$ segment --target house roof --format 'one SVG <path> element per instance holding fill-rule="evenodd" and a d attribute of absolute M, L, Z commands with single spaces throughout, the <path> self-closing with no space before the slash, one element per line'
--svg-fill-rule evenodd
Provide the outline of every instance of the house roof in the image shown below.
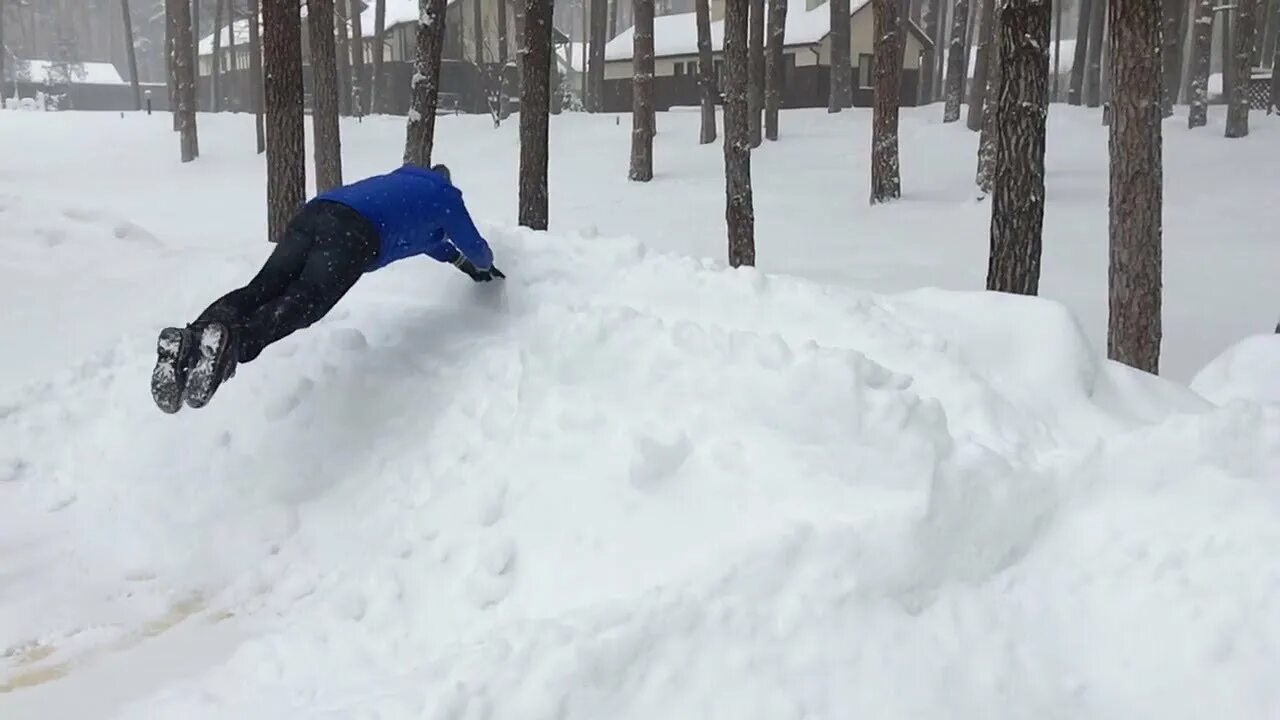
<path fill-rule="evenodd" d="M 655 18 L 654 49 L 655 57 L 697 55 L 696 13 L 682 13 Z M 821 42 L 830 32 L 830 7 L 825 3 L 808 11 L 799 3 L 789 3 L 785 26 L 785 45 L 789 47 L 812 45 Z M 605 50 L 605 61 L 620 61 L 633 59 L 634 27 L 625 30 L 607 44 Z M 723 46 L 724 20 L 711 22 L 710 32 L 713 51 L 719 51 Z M 850 17 L 869 6 L 872 0 L 850 0 Z M 908 21 L 909 26 L 927 47 L 932 47 L 932 43 L 924 32 L 912 21 Z"/>
<path fill-rule="evenodd" d="M 127 84 L 113 64 L 104 62 L 83 62 L 75 64 L 84 72 L 76 71 L 72 73 L 72 82 L 80 84 L 111 85 L 120 85 Z M 36 83 L 49 83 L 49 72 L 55 63 L 49 60 L 37 59 L 17 61 L 25 64 L 30 81 Z"/>

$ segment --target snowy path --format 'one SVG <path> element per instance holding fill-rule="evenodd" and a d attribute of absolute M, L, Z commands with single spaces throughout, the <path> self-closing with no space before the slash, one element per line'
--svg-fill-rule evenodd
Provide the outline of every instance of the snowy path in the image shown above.
<path fill-rule="evenodd" d="M 1027 718 L 1273 718 L 1280 710 L 1280 564 L 1280 405 L 1240 401 L 1217 407 L 1184 387 L 1103 362 L 1075 317 L 1056 302 L 930 290 L 891 295 L 751 271 L 734 271 L 623 239 L 485 225 L 510 281 L 481 287 L 433 263 L 406 263 L 366 279 L 325 321 L 284 341 L 239 373 L 205 411 L 158 414 L 146 393 L 155 326 L 254 270 L 263 252 L 252 228 L 176 194 L 166 214 L 134 197 L 122 217 L 7 180 L 0 187 L 17 221 L 3 281 L 50 298 L 14 321 L 13 332 L 50 340 L 67 361 L 14 365 L 13 375 L 43 372 L 42 381 L 0 394 L 0 717 L 235 718 Z M 1238 372 L 1204 389 L 1249 393 Z M 201 213 L 189 237 L 168 214 Z M 35 242 L 49 227 L 67 228 L 64 243 Z M 79 221 L 55 213 L 65 205 L 100 214 Z M 19 325 L 43 314 L 67 331 Z"/>

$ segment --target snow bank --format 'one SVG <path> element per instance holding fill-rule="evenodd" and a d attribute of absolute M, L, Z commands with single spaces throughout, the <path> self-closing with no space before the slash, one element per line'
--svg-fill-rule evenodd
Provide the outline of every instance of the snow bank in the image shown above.
<path fill-rule="evenodd" d="M 1215 403 L 1223 404 L 1235 400 L 1280 403 L 1280 334 L 1267 334 L 1250 337 L 1229 348 L 1203 368 L 1191 381 L 1191 388 Z"/>

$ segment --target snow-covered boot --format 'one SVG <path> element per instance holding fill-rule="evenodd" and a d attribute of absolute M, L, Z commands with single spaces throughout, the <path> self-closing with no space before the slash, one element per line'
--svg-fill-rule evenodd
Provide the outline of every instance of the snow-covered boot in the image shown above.
<path fill-rule="evenodd" d="M 223 382 L 233 377 L 238 360 L 238 334 L 233 326 L 214 321 L 204 326 L 199 338 L 196 360 L 189 373 L 184 394 L 186 404 L 192 408 L 199 408 L 207 405 L 216 391 Z"/>
<path fill-rule="evenodd" d="M 183 405 L 183 397 L 192 360 L 196 339 L 195 332 L 190 328 L 168 327 L 160 332 L 157 342 L 157 360 L 151 380 L 151 389 L 154 402 L 164 412 L 170 414 L 176 413 Z"/>

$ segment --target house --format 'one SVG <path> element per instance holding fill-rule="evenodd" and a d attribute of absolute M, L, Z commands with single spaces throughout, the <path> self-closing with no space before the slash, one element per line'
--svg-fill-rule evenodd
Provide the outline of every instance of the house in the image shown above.
<path fill-rule="evenodd" d="M 38 97 L 47 98 L 46 109 L 116 111 L 135 110 L 135 99 L 131 84 L 111 62 L 64 61 L 12 58 L 5 66 L 4 82 L 0 83 L 7 100 L 17 97 L 23 100 L 34 100 Z M 164 85 L 143 84 L 141 90 L 153 92 L 154 108 L 167 107 L 167 93 Z"/>
<path fill-rule="evenodd" d="M 489 112 L 489 96 L 497 78 L 502 77 L 507 97 L 518 96 L 517 50 L 520 36 L 519 0 L 448 0 L 441 74 L 441 106 L 455 106 L 463 112 Z M 408 112 L 420 13 L 418 0 L 386 0 L 385 27 L 381 51 L 384 65 L 383 92 L 387 112 L 404 115 Z M 220 42 L 220 92 L 225 98 L 224 108 L 248 108 L 249 84 L 248 19 L 236 21 L 233 28 L 222 28 Z M 372 0 L 368 0 L 360 16 L 365 64 L 363 84 L 371 84 L 374 49 L 375 8 Z M 200 40 L 198 49 L 201 98 L 208 98 L 213 64 L 213 33 Z M 309 97 L 311 83 L 309 34 L 305 28 L 302 34 L 304 82 Z M 500 10 L 505 17 L 506 43 L 504 52 L 499 25 Z M 554 28 L 553 45 L 568 43 L 568 37 Z M 234 59 L 230 47 L 234 36 Z"/>
<path fill-rule="evenodd" d="M 781 103 L 786 108 L 826 107 L 829 92 L 831 47 L 830 9 L 823 1 L 809 0 L 788 5 L 784 39 L 784 77 Z M 696 15 L 691 12 L 655 18 L 654 39 L 655 63 L 654 94 L 657 109 L 698 104 Z M 851 64 L 853 71 L 852 106 L 870 106 L 872 102 L 872 74 L 874 22 L 870 0 L 850 0 Z M 631 110 L 631 87 L 634 28 L 629 28 L 607 44 L 605 50 L 605 111 L 622 112 Z M 918 25 L 909 19 L 903 19 L 906 28 L 901 95 L 903 105 L 917 105 L 919 68 L 933 53 L 932 42 Z M 723 87 L 723 0 L 712 0 L 711 38 L 717 82 Z"/>

